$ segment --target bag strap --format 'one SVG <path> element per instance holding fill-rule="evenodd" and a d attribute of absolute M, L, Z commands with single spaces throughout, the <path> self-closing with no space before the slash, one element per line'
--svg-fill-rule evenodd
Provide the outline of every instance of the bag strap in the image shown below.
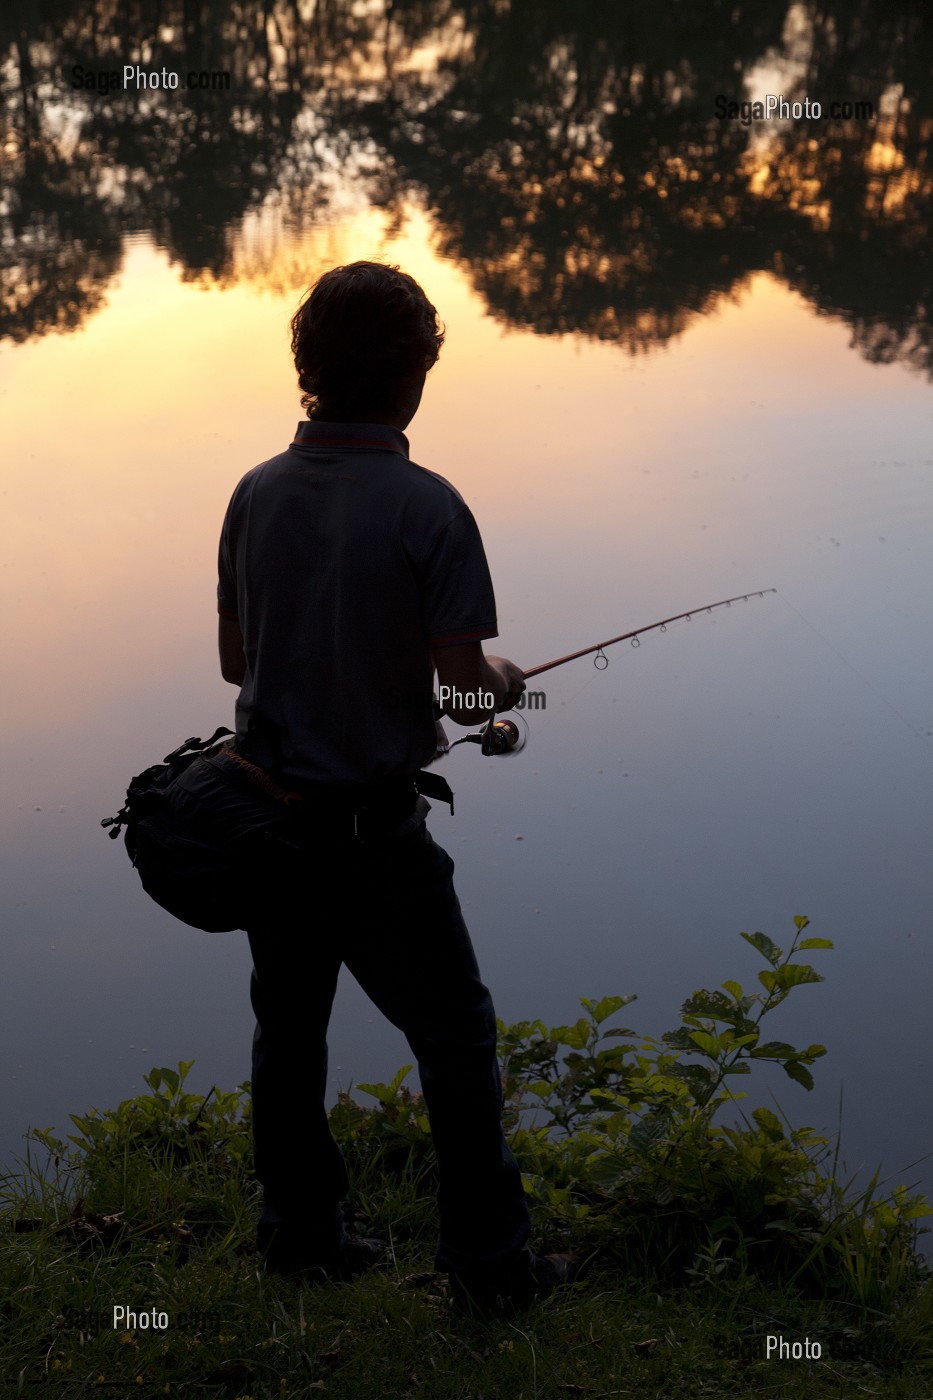
<path fill-rule="evenodd" d="M 209 748 L 224 736 L 233 737 L 233 731 L 220 725 L 208 739 L 202 740 L 197 737 L 189 738 L 163 759 L 163 763 L 168 764 L 189 751 L 199 752 Z"/>
<path fill-rule="evenodd" d="M 164 773 L 169 766 L 184 756 L 189 756 L 189 762 L 198 754 L 208 749 L 224 736 L 233 737 L 233 731 L 223 726 L 219 726 L 209 738 L 203 740 L 196 736 L 187 739 L 163 759 L 162 765 L 154 765 L 132 779 L 125 802 L 116 815 L 101 820 L 101 827 L 110 828 L 107 835 L 113 840 L 119 836 L 122 827 L 127 826 L 133 819 L 131 804 L 134 800 L 131 794 L 135 784 L 151 779 L 156 772 Z"/>
<path fill-rule="evenodd" d="M 231 746 L 225 745 L 215 755 L 206 755 L 207 759 L 216 764 L 226 758 L 236 762 L 253 783 L 269 796 L 287 806 L 299 805 L 304 800 L 302 794 L 293 790 L 286 790 L 276 783 L 270 774 L 263 769 L 247 760 Z"/>
<path fill-rule="evenodd" d="M 202 753 L 206 760 L 221 769 L 225 758 L 234 762 L 242 773 L 268 796 L 288 807 L 297 806 L 305 801 L 302 793 L 281 787 L 267 771 L 243 757 L 231 745 L 223 745 L 213 754 L 206 752 L 222 737 L 234 738 L 232 730 L 220 725 L 208 739 L 189 738 L 164 759 L 166 766 L 187 753 Z M 421 771 L 414 775 L 414 786 L 417 793 L 448 804 L 454 815 L 454 793 L 445 779 L 438 774 Z M 107 834 L 112 838 L 119 836 L 120 828 L 128 823 L 131 818 L 128 803 L 113 817 L 102 819 L 101 826 L 111 828 Z"/>
<path fill-rule="evenodd" d="M 214 756 L 208 755 L 209 762 L 229 758 L 235 760 L 258 787 L 268 795 L 288 806 L 299 804 L 305 800 L 302 793 L 285 789 L 278 785 L 267 771 L 247 760 L 231 746 L 224 746 Z M 420 771 L 414 775 L 414 787 L 419 794 L 448 804 L 452 815 L 454 814 L 454 794 L 448 782 L 439 774 Z"/>
<path fill-rule="evenodd" d="M 414 775 L 415 786 L 419 794 L 449 804 L 451 815 L 454 816 L 454 794 L 448 782 L 439 774 L 424 771 L 420 771 Z"/>

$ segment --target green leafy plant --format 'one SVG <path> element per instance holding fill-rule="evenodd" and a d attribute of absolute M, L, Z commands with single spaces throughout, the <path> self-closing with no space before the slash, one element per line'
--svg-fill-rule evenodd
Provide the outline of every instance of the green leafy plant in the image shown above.
<path fill-rule="evenodd" d="M 48 1130 L 34 1130 L 30 1138 L 48 1151 L 54 1172 L 54 1190 L 46 1174 L 30 1170 L 29 1181 L 42 1183 L 48 1219 L 50 1198 L 54 1197 L 58 1228 L 83 1248 L 130 1248 L 133 1241 L 147 1240 L 158 1255 L 171 1248 L 185 1253 L 210 1241 L 220 1241 L 223 1248 L 249 1240 L 248 1211 L 258 1192 L 252 1174 L 249 1085 L 226 1092 L 213 1088 L 204 1096 L 186 1090 L 186 1080 L 194 1062 L 182 1060 L 176 1068 L 154 1067 L 144 1078 L 150 1092 L 121 1103 L 118 1108 L 70 1116 L 76 1131 L 63 1141 Z"/>
<path fill-rule="evenodd" d="M 68 1136 L 89 1161 L 102 1154 L 110 1160 L 129 1146 L 136 1152 L 146 1151 L 166 1167 L 202 1169 L 209 1163 L 212 1174 L 239 1176 L 250 1170 L 251 1158 L 249 1131 L 249 1085 L 225 1093 L 214 1087 L 204 1097 L 185 1090 L 185 1083 L 194 1062 L 181 1060 L 175 1070 L 167 1067 L 153 1068 L 144 1078 L 151 1092 L 124 1102 L 117 1109 L 70 1116 L 78 1132 Z"/>
<path fill-rule="evenodd" d="M 732 979 L 718 991 L 698 990 L 683 1003 L 679 1026 L 658 1038 L 640 1037 L 631 1029 L 604 1025 L 634 997 L 582 998 L 585 1015 L 574 1024 L 548 1028 L 538 1021 L 500 1027 L 504 1084 L 509 1104 L 513 1146 L 523 1165 L 542 1227 L 557 1232 L 583 1228 L 595 1247 L 708 1278 L 738 1269 L 787 1275 L 821 1288 L 834 1287 L 861 1304 L 872 1297 L 867 1278 L 888 1297 L 917 1270 L 915 1224 L 929 1210 L 925 1201 L 902 1190 L 885 1199 L 870 1195 L 857 1209 L 828 1169 L 829 1143 L 808 1128 L 789 1129 L 772 1110 L 759 1106 L 747 1117 L 737 1108 L 745 1094 L 732 1087 L 736 1077 L 749 1075 L 756 1064 L 773 1063 L 805 1089 L 813 1088 L 812 1065 L 827 1052 L 821 1043 L 798 1048 L 782 1040 L 762 1038 L 762 1022 L 798 988 L 824 979 L 799 953 L 832 949 L 831 940 L 803 936 L 809 921 L 798 915 L 793 942 L 786 953 L 762 932 L 740 935 L 768 964 L 757 974 L 761 989 L 750 993 Z M 721 1125 L 713 1120 L 727 1107 L 740 1112 L 741 1123 Z"/>
<path fill-rule="evenodd" d="M 740 1088 L 759 1064 L 772 1063 L 806 1090 L 825 1047 L 764 1038 L 763 1023 L 799 987 L 823 980 L 801 954 L 831 949 L 830 940 L 805 937 L 808 921 L 800 916 L 787 954 L 761 932 L 741 935 L 765 963 L 751 992 L 732 979 L 686 998 L 676 1028 L 655 1039 L 614 1023 L 633 996 L 583 997 L 577 1021 L 550 1028 L 537 1019 L 499 1028 L 509 1138 L 523 1170 L 541 1241 L 589 1252 L 607 1267 L 662 1286 L 702 1281 L 706 1297 L 721 1296 L 728 1317 L 767 1279 L 770 1297 L 796 1290 L 845 1309 L 841 1337 L 878 1335 L 871 1345 L 917 1356 L 931 1332 L 933 1306 L 927 1273 L 916 1251 L 918 1224 L 930 1210 L 925 1199 L 900 1186 L 887 1193 L 877 1176 L 862 1190 L 839 1182 L 828 1141 L 763 1106 L 744 1112 Z M 259 1194 L 251 1168 L 249 1085 L 199 1096 L 187 1089 L 190 1061 L 154 1069 L 146 1076 L 147 1092 L 108 1111 L 73 1115 L 74 1133 L 64 1142 L 45 1129 L 31 1135 L 50 1154 L 53 1177 L 29 1165 L 26 1183 L 5 1186 L 9 1230 L 22 1244 L 10 1256 L 19 1287 L 35 1278 L 43 1246 L 57 1278 L 63 1240 L 119 1269 L 121 1258 L 169 1280 L 169 1265 L 231 1268 L 240 1259 L 255 1267 L 252 1239 Z M 357 1227 L 372 1228 L 421 1259 L 434 1246 L 436 1171 L 424 1098 L 405 1084 L 412 1067 L 406 1064 L 389 1082 L 357 1085 L 374 1102 L 366 1107 L 344 1092 L 330 1111 L 330 1124 L 352 1170 Z M 97 1273 L 86 1287 L 100 1291 Z"/>

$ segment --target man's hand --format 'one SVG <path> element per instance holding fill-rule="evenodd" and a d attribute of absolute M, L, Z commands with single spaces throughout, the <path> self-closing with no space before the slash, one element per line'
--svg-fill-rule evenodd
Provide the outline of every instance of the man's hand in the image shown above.
<path fill-rule="evenodd" d="M 508 659 L 495 656 L 488 656 L 484 658 L 487 665 L 498 673 L 501 678 L 504 689 L 501 698 L 497 695 L 496 709 L 499 713 L 512 709 L 526 689 L 526 682 L 521 668 L 515 663 Z"/>
<path fill-rule="evenodd" d="M 221 672 L 224 680 L 241 687 L 246 673 L 246 664 L 242 632 L 237 619 L 221 614 L 219 615 L 218 638 Z"/>
<path fill-rule="evenodd" d="M 525 682 L 521 669 L 512 661 L 498 657 L 484 658 L 480 642 L 473 642 L 460 645 L 440 648 L 434 653 L 439 694 L 445 715 L 461 726 L 475 726 L 489 717 L 490 710 L 502 711 L 511 708 L 525 689 Z M 493 705 L 481 705 L 480 696 L 492 696 Z M 473 704 L 463 703 L 469 697 Z"/>
<path fill-rule="evenodd" d="M 450 751 L 450 741 L 442 723 L 435 720 L 436 742 L 435 751 L 431 758 L 425 766 L 429 766 L 443 757 Z"/>

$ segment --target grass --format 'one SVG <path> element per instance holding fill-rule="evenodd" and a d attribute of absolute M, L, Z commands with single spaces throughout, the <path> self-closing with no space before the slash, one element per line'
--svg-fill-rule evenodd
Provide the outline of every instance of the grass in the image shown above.
<path fill-rule="evenodd" d="M 899 1356 L 905 1326 L 884 1328 L 891 1355 L 841 1308 L 748 1283 L 734 1292 L 726 1287 L 656 1288 L 596 1264 L 587 1280 L 510 1321 L 475 1322 L 451 1312 L 441 1282 L 408 1281 L 409 1274 L 429 1264 L 429 1251 L 408 1246 L 381 1269 L 350 1285 L 306 1288 L 261 1274 L 245 1239 L 224 1249 L 200 1245 L 184 1254 L 117 1237 L 108 1245 L 70 1246 L 52 1231 L 42 1231 L 9 1252 L 16 1280 L 5 1311 L 2 1376 L 11 1394 L 33 1395 L 44 1384 L 54 1384 L 55 1395 L 208 1393 L 233 1396 L 430 1397 L 434 1400 L 626 1395 L 675 1397 L 764 1395 L 921 1397 L 933 1393 L 929 1358 Z M 116 1300 L 137 1308 L 163 1306 L 170 1316 L 167 1332 L 112 1330 L 110 1309 Z M 822 1358 L 817 1362 L 765 1360 L 767 1334 L 821 1342 Z M 916 1301 L 923 1322 L 929 1339 L 929 1310 Z"/>
<path fill-rule="evenodd" d="M 736 1128 L 713 1122 L 718 1107 L 737 1104 L 726 1078 L 756 1056 L 778 1061 L 802 1084 L 823 1047 L 800 1051 L 750 1032 L 796 984 L 819 979 L 758 934 L 748 938 L 769 963 L 756 998 L 725 982 L 730 997 L 699 991 L 684 1003 L 681 1028 L 656 1041 L 603 1027 L 630 998 L 583 1001 L 586 1014 L 572 1026 L 548 1028 L 536 1022 L 500 1028 L 511 1141 L 523 1167 L 540 1250 L 572 1248 L 589 1260 L 583 1280 L 512 1319 L 473 1320 L 451 1309 L 445 1277 L 433 1273 L 435 1168 L 423 1101 L 404 1086 L 405 1069 L 389 1084 L 361 1085 L 373 1108 L 342 1096 L 330 1114 L 354 1182 L 347 1227 L 390 1241 L 385 1263 L 353 1284 L 310 1286 L 264 1274 L 253 1244 L 260 1194 L 251 1172 L 248 1086 L 198 1097 L 184 1089 L 189 1064 L 150 1072 L 147 1093 L 107 1111 L 77 1116 L 68 1143 L 36 1131 L 24 1169 L 0 1183 L 0 1375 L 5 1395 L 211 1395 L 254 1399 L 325 1396 L 338 1400 L 557 1400 L 565 1396 L 693 1400 L 697 1397 L 884 1397 L 933 1400 L 933 1287 L 915 1245 L 926 1201 L 875 1181 L 854 1195 L 835 1180 L 835 1163 L 824 1141 L 759 1109 Z M 768 1337 L 810 1353 L 798 1359 L 767 1358 Z"/>
<path fill-rule="evenodd" d="M 55 1396 L 165 1394 L 270 1397 L 421 1397 L 425 1400 L 536 1400 L 541 1397 L 835 1396 L 933 1396 L 933 1297 L 923 1269 L 896 1280 L 896 1305 L 885 1309 L 841 1296 L 821 1297 L 774 1277 L 764 1279 L 713 1241 L 680 1271 L 662 1268 L 663 1218 L 646 1234 L 643 1260 L 630 1245 L 620 1260 L 595 1230 L 542 1219 L 544 1245 L 575 1245 L 593 1256 L 585 1280 L 511 1320 L 476 1321 L 451 1310 L 443 1277 L 432 1273 L 434 1183 L 429 1152 L 397 1150 L 401 1136 L 386 1131 L 386 1105 L 368 1111 L 344 1099 L 333 1115 L 342 1131 L 358 1184 L 350 1222 L 392 1242 L 384 1265 L 351 1285 L 308 1286 L 263 1274 L 252 1244 L 259 1194 L 249 1175 L 246 1092 L 214 1097 L 214 1108 L 159 1081 L 162 1090 L 76 1122 L 97 1129 L 66 1157 L 53 1146 L 50 1161 L 6 1182 L 0 1267 L 4 1324 L 0 1338 L 0 1374 L 8 1395 L 34 1395 L 47 1385 Z M 766 1360 L 767 1336 L 821 1344 L 820 1360 Z M 113 1307 L 168 1314 L 167 1329 L 114 1326 Z M 409 1123 L 421 1108 L 417 1095 L 408 1095 Z"/>

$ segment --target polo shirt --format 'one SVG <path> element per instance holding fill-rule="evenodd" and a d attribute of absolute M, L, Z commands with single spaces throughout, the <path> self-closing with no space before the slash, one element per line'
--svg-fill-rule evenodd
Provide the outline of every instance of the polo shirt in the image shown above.
<path fill-rule="evenodd" d="M 494 592 L 478 528 L 462 497 L 446 480 L 411 461 L 406 435 L 385 424 L 302 422 L 288 450 L 249 471 L 236 486 L 224 519 L 219 550 L 218 611 L 238 621 L 244 640 L 246 673 L 236 705 L 237 747 L 256 762 L 307 783 L 371 783 L 416 773 L 435 753 L 432 649 L 497 636 Z"/>

